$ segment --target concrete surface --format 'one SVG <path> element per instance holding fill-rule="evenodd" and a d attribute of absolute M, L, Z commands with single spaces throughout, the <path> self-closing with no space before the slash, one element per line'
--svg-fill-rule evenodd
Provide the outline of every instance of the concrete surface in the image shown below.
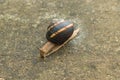
<path fill-rule="evenodd" d="M 120 0 L 0 0 L 0 80 L 120 80 Z M 66 45 L 61 49 L 55 53 L 51 55 L 44 60 L 39 57 L 39 52 L 38 48 L 42 47 L 46 40 L 45 35 L 47 26 L 49 25 L 49 21 L 55 18 L 61 18 L 73 21 L 77 27 L 81 27 L 81 31 L 79 35 L 73 40 Z"/>

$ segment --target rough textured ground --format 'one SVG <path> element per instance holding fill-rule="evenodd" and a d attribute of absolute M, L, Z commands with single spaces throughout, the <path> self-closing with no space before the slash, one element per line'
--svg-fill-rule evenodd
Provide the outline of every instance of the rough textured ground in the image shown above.
<path fill-rule="evenodd" d="M 0 80 L 56 80 L 120 80 L 120 0 L 0 0 Z M 45 35 L 47 26 L 49 25 L 49 21 L 54 18 L 61 18 L 70 20 L 74 22 L 76 26 L 81 28 L 81 31 L 78 37 L 73 40 L 68 44 L 54 54 L 48 57 L 44 60 L 40 59 L 39 52 L 38 48 L 42 47 L 42 46 L 46 41 Z"/>

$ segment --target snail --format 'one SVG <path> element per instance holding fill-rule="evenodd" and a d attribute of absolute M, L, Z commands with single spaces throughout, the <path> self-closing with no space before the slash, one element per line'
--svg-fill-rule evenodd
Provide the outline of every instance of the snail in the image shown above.
<path fill-rule="evenodd" d="M 48 41 L 47 42 L 41 49 L 40 47 L 40 53 L 41 57 L 45 57 L 51 54 L 52 53 L 53 53 L 59 49 L 63 46 L 69 41 L 72 39 L 78 34 L 79 30 L 80 29 L 74 30 L 74 24 L 71 22 L 67 20 L 61 19 L 53 19 L 51 23 L 49 25 L 47 29 L 46 37 Z"/>
<path fill-rule="evenodd" d="M 69 22 L 71 21 L 59 20 L 55 20 L 57 21 L 52 21 L 48 27 L 48 30 L 46 36 L 47 40 L 59 45 L 64 43 L 73 33 L 74 29 L 73 23 Z"/>

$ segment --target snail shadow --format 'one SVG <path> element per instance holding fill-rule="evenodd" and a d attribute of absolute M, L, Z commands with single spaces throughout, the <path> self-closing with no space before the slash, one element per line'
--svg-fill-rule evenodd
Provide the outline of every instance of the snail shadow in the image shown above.
<path fill-rule="evenodd" d="M 58 62 L 62 60 L 64 60 L 68 53 L 67 53 L 70 47 L 68 46 L 72 46 L 71 42 L 70 45 L 68 42 L 68 44 L 64 46 L 56 52 L 55 52 L 52 54 L 44 58 L 41 58 L 39 49 L 38 48 L 36 52 L 38 53 L 35 55 L 34 56 L 31 60 L 32 66 L 33 67 L 30 71 L 31 74 L 35 72 L 35 74 L 43 74 L 41 73 L 45 72 L 50 69 L 56 66 L 59 66 L 59 63 Z"/>

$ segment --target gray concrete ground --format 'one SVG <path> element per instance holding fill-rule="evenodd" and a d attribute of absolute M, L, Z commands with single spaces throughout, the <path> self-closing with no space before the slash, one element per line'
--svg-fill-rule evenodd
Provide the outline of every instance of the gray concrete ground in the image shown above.
<path fill-rule="evenodd" d="M 120 80 L 120 0 L 0 0 L 0 80 L 56 80 Z M 38 48 L 42 47 L 46 40 L 45 35 L 47 26 L 49 25 L 49 21 L 55 18 L 61 18 L 69 20 L 74 22 L 76 26 L 81 28 L 79 35 L 73 40 L 66 45 L 61 49 L 55 53 L 51 55 L 44 60 L 39 57 L 39 52 Z"/>

